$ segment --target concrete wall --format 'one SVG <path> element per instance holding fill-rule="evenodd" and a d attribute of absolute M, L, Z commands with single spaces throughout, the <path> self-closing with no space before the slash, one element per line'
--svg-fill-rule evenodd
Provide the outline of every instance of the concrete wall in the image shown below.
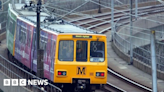
<path fill-rule="evenodd" d="M 146 73 L 147 73 L 151 75 L 151 67 L 140 61 L 136 59 L 133 59 L 133 65 L 137 68 L 145 72 Z M 130 58 L 128 57 L 131 57 L 127 54 L 126 54 L 115 45 L 115 43 L 112 43 L 112 47 L 115 52 L 119 57 L 128 62 L 130 62 Z M 157 70 L 157 77 L 160 79 L 164 80 L 164 72 Z"/>
<path fill-rule="evenodd" d="M 150 44 L 150 30 L 156 30 L 160 32 L 156 32 L 156 39 L 158 40 L 162 40 L 163 38 L 164 29 L 163 25 L 164 21 L 164 16 L 158 16 L 160 15 L 156 16 L 152 15 L 153 16 L 150 16 L 145 19 L 139 19 L 135 22 L 133 24 L 134 27 L 138 27 L 137 29 L 133 28 L 134 29 L 133 32 L 133 36 L 138 38 L 133 38 L 133 43 L 134 45 L 139 47 L 144 46 Z M 127 51 L 131 49 L 130 48 L 129 46 L 128 50 L 124 51 L 123 48 L 119 47 L 118 47 L 116 43 L 112 43 L 112 47 L 113 49 L 117 54 L 117 55 L 123 59 L 128 62 L 130 61 L 130 57 L 127 53 Z M 133 59 L 133 65 L 137 68 L 149 74 L 151 74 L 151 66 L 150 66 L 142 61 L 141 61 L 137 59 Z M 125 41 L 125 40 L 121 40 L 123 39 L 127 39 L 126 40 L 129 41 L 129 36 L 126 36 L 131 34 L 130 33 L 130 32 L 128 27 L 124 25 L 123 28 L 122 26 L 118 32 L 123 34 L 127 34 L 128 35 L 121 35 L 121 34 L 119 35 L 123 38 L 121 39 L 118 37 L 118 38 L 119 39 L 115 38 L 120 41 L 120 43 L 124 43 Z M 157 70 L 157 77 L 160 79 L 164 80 L 164 73 L 163 71 Z M 123 46 L 125 48 L 126 46 L 127 45 Z M 148 30 L 145 29 L 150 29 Z M 148 40 L 145 40 L 146 39 Z"/>

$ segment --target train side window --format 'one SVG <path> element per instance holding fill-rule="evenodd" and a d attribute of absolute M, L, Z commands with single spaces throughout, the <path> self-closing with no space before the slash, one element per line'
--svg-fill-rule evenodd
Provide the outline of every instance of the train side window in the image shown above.
<path fill-rule="evenodd" d="M 53 68 L 54 64 L 53 66 L 54 63 L 55 55 L 56 47 L 55 49 L 56 45 L 56 41 L 55 40 L 51 40 L 51 68 Z"/>
<path fill-rule="evenodd" d="M 7 14 L 7 28 L 9 31 L 9 27 L 10 19 L 9 14 Z"/>
<path fill-rule="evenodd" d="M 58 59 L 61 61 L 73 61 L 73 60 L 74 52 L 73 54 L 74 50 L 74 42 L 70 40 L 66 40 L 64 41 L 65 40 L 59 42 L 59 48 Z"/>
<path fill-rule="evenodd" d="M 45 50 L 47 49 L 47 37 L 46 37 L 42 35 L 41 34 L 40 43 L 40 49 Z"/>
<path fill-rule="evenodd" d="M 20 32 L 21 28 L 19 23 L 17 23 L 17 33 L 16 31 L 18 38 L 19 42 L 21 38 L 20 34 L 22 33 Z"/>
<path fill-rule="evenodd" d="M 90 62 L 104 62 L 105 58 L 105 47 L 104 42 L 96 41 L 91 41 L 90 48 Z"/>
<path fill-rule="evenodd" d="M 19 24 L 20 28 L 19 26 L 20 29 L 18 29 L 19 31 L 19 41 L 22 42 L 22 37 L 23 35 L 21 29 L 22 28 Z"/>
<path fill-rule="evenodd" d="M 13 22 L 14 21 L 10 20 L 10 24 L 9 27 L 10 27 L 9 30 L 11 34 L 13 30 Z"/>
<path fill-rule="evenodd" d="M 27 36 L 26 29 L 24 27 L 20 26 L 20 30 L 19 33 L 20 31 L 19 37 L 19 41 L 24 44 L 28 43 L 27 42 L 26 39 L 27 41 Z"/>
<path fill-rule="evenodd" d="M 21 28 L 24 30 L 22 30 L 23 34 L 23 42 L 21 43 L 26 44 L 27 39 L 27 35 L 26 30 L 25 28 Z"/>
<path fill-rule="evenodd" d="M 28 30 L 28 38 L 27 43 L 30 48 L 31 40 L 31 32 L 32 31 Z"/>
<path fill-rule="evenodd" d="M 20 35 L 19 37 L 20 33 L 19 35 L 20 32 L 18 31 L 20 30 L 20 26 L 18 22 L 17 21 L 16 32 L 16 39 L 20 40 L 19 39 Z"/>
<path fill-rule="evenodd" d="M 36 33 L 34 28 L 33 32 L 34 30 L 32 41 L 32 47 L 35 48 L 36 46 L 35 47 L 36 41 Z"/>
<path fill-rule="evenodd" d="M 15 30 L 16 24 L 15 26 L 16 22 L 14 20 L 13 22 L 12 29 L 13 27 L 12 32 L 13 36 L 15 32 Z"/>
<path fill-rule="evenodd" d="M 88 42 L 86 41 L 77 41 L 76 44 L 76 61 L 81 61 L 86 62 L 87 60 L 87 52 L 88 48 L 87 50 L 88 44 Z"/>
<path fill-rule="evenodd" d="M 50 50 L 51 54 L 51 59 L 53 60 L 55 56 L 56 47 L 55 49 L 56 45 L 56 41 L 55 40 L 51 40 L 51 52 Z"/>
<path fill-rule="evenodd" d="M 11 19 L 10 18 L 9 26 L 9 30 L 12 35 L 14 35 L 15 29 L 15 21 Z"/>

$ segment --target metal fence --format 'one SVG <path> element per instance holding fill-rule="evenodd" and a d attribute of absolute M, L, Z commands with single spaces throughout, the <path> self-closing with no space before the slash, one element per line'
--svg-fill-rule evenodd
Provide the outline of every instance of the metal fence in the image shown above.
<path fill-rule="evenodd" d="M 29 72 L 17 65 L 12 62 L 11 62 L 3 57 L 3 56 L 0 55 L 0 71 L 1 71 L 6 74 L 9 78 L 14 79 L 28 79 L 26 80 L 31 79 L 35 79 L 42 80 L 42 79 L 33 74 Z M 48 92 L 61 92 L 62 90 L 54 85 L 50 83 L 48 83 L 48 85 L 40 87 L 42 86 L 39 86 L 27 85 L 24 87 L 31 91 L 36 92 L 41 92 L 39 91 Z M 20 89 L 18 87 L 17 92 L 22 92 L 22 90 L 18 90 Z M 12 87 L 11 85 L 10 87 Z M 43 89 L 44 87 L 44 91 Z"/>
<path fill-rule="evenodd" d="M 138 27 L 134 24 L 132 29 L 133 33 L 132 37 L 130 34 L 130 26 L 126 24 L 125 25 L 121 24 L 121 19 L 119 22 L 118 20 L 115 26 L 114 39 L 115 46 L 116 45 L 123 53 L 131 55 L 130 54 L 130 45 L 132 44 L 133 50 L 133 57 L 144 63 L 148 65 L 151 65 L 151 59 L 150 42 L 150 32 L 151 30 L 155 30 L 156 32 L 156 46 L 157 68 L 159 70 L 164 71 L 164 40 L 163 36 L 164 32 L 164 24 L 160 23 L 162 24 L 161 25 L 156 27 L 150 28 L 149 28 L 146 26 L 151 24 L 147 22 L 142 22 L 141 25 L 142 27 Z M 164 19 L 164 15 L 162 18 L 161 15 L 157 15 L 156 17 L 160 19 L 159 20 L 163 21 Z M 153 21 L 157 23 L 152 23 L 152 25 L 155 25 L 160 24 L 158 21 Z M 132 43 L 130 41 L 130 36 L 132 39 Z M 120 24 L 123 26 L 119 26 Z M 146 25 L 145 25 L 143 24 L 148 24 Z M 143 28 L 144 26 L 145 26 L 145 28 Z M 155 15 L 154 16 L 155 18 Z"/>

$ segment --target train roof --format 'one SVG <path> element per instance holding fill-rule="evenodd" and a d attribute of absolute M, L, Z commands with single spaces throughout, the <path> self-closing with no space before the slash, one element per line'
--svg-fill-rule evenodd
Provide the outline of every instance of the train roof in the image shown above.
<path fill-rule="evenodd" d="M 45 30 L 46 28 L 46 31 L 49 31 L 57 33 L 82 33 L 97 34 L 97 32 L 92 31 L 76 25 L 60 19 L 55 18 L 51 18 L 53 17 L 49 15 L 51 14 L 45 13 L 47 12 L 42 11 L 40 17 L 41 15 L 40 19 L 41 23 L 41 29 Z M 9 4 L 10 10 L 13 10 L 14 14 L 18 14 L 17 16 L 19 17 L 17 18 L 25 21 L 30 24 L 33 24 L 35 27 L 37 22 L 36 19 L 36 8 L 29 7 L 25 8 L 25 4 L 15 4 L 13 5 Z M 49 19 L 50 17 L 50 21 Z"/>

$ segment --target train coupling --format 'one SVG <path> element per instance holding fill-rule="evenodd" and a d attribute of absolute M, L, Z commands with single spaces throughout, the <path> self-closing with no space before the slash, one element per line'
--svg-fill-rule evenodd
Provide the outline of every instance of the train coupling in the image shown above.
<path fill-rule="evenodd" d="M 77 88 L 81 90 L 85 90 L 86 88 L 86 84 L 87 86 L 86 82 L 87 84 L 86 80 L 78 80 L 77 87 Z"/>

